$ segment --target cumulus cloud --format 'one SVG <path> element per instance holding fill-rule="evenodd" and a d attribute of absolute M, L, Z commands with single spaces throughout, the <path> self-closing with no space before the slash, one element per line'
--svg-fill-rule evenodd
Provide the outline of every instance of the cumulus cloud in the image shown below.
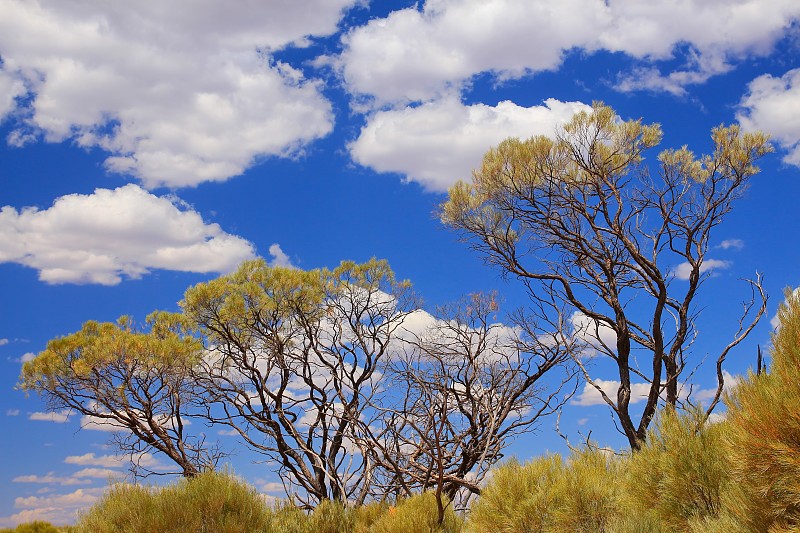
<path fill-rule="evenodd" d="M 17 263 L 39 270 L 39 279 L 50 284 L 69 283 L 92 283 L 115 286 L 124 277 L 136 279 L 154 269 L 162 269 L 193 272 L 228 272 L 244 260 L 254 256 L 253 246 L 242 238 L 226 233 L 216 224 L 206 224 L 198 212 L 180 209 L 171 199 L 152 195 L 136 185 L 130 184 L 114 190 L 98 189 L 91 195 L 73 194 L 61 197 L 46 211 L 31 207 L 18 210 L 7 205 L 0 210 L 0 261 Z"/>
<path fill-rule="evenodd" d="M 571 401 L 572 404 L 581 406 L 606 405 L 600 393 L 593 385 L 586 383 L 581 393 Z M 631 383 L 631 392 L 630 403 L 635 404 L 645 400 L 649 394 L 650 384 L 646 383 Z M 621 382 L 612 380 L 594 379 L 595 384 L 601 388 L 605 394 L 615 401 L 620 384 Z"/>
<path fill-rule="evenodd" d="M 341 58 L 344 78 L 351 91 L 375 96 L 378 101 L 422 101 L 434 98 L 456 88 L 473 75 L 485 71 L 494 71 L 507 78 L 518 77 L 532 71 L 552 69 L 560 65 L 564 51 L 576 46 L 588 46 L 595 33 L 594 28 L 608 18 L 602 1 L 568 0 L 559 2 L 492 0 L 428 0 L 421 11 L 413 7 L 392 12 L 387 18 L 374 20 L 353 30 L 343 38 L 345 49 Z"/>
<path fill-rule="evenodd" d="M 279 267 L 294 268 L 290 258 L 281 248 L 279 244 L 275 243 L 270 246 L 268 250 L 270 255 L 273 259 L 268 263 L 273 267 L 277 266 Z"/>
<path fill-rule="evenodd" d="M 60 411 L 44 412 L 33 412 L 28 415 L 29 420 L 40 421 L 46 421 L 58 423 L 65 423 L 69 421 L 71 413 L 72 412 L 68 409 Z"/>
<path fill-rule="evenodd" d="M 730 261 L 711 259 L 705 259 L 700 268 L 700 274 L 709 273 L 715 270 L 728 268 L 732 265 Z M 678 265 L 673 271 L 677 279 L 684 280 L 689 280 L 692 269 L 691 265 L 687 262 L 685 262 Z"/>
<path fill-rule="evenodd" d="M 0 527 L 12 527 L 18 524 L 40 520 L 58 524 L 74 522 L 79 511 L 95 503 L 107 488 L 84 488 L 65 494 L 52 494 L 44 496 L 17 497 L 14 501 L 14 507 L 21 510 L 10 516 L 0 518 Z"/>
<path fill-rule="evenodd" d="M 580 340 L 586 344 L 591 353 L 585 355 L 593 355 L 599 352 L 607 353 L 609 349 L 614 354 L 616 350 L 617 337 L 615 331 L 607 325 L 599 322 L 588 316 L 576 310 L 571 316 L 570 319 L 574 333 Z"/>
<path fill-rule="evenodd" d="M 21 80 L 2 70 L 0 65 L 0 121 L 17 106 L 16 98 L 25 93 L 25 87 Z"/>
<path fill-rule="evenodd" d="M 86 466 L 96 466 L 108 468 L 119 467 L 126 463 L 129 459 L 125 456 L 117 455 L 107 455 L 97 456 L 93 453 L 86 453 L 86 454 L 75 456 L 67 456 L 64 461 L 65 463 Z"/>
<path fill-rule="evenodd" d="M 0 338 L 0 346 L 1 346 L 5 345 L 9 343 L 9 340 L 6 338 Z"/>
<path fill-rule="evenodd" d="M 491 107 L 483 104 L 465 105 L 457 98 L 449 97 L 441 100 L 399 110 L 390 110 L 378 112 L 371 116 L 355 141 L 349 145 L 350 154 L 356 162 L 380 172 L 393 172 L 404 174 L 409 181 L 418 182 L 429 191 L 443 191 L 460 179 L 469 180 L 473 168 L 480 165 L 483 153 L 509 136 L 526 137 L 539 134 L 552 135 L 557 126 L 567 121 L 577 112 L 592 109 L 588 105 L 578 102 L 563 102 L 553 99 L 546 100 L 542 106 L 522 107 L 507 100 Z"/>
<path fill-rule="evenodd" d="M 501 80 L 559 67 L 565 55 L 572 50 L 622 52 L 642 61 L 624 78 L 628 89 L 668 90 L 677 94 L 685 84 L 698 83 L 729 68 L 730 61 L 748 54 L 766 54 L 788 26 L 800 16 L 800 6 L 793 0 L 689 0 L 681 2 L 658 0 L 643 2 L 632 0 L 567 0 L 559 2 L 544 0 L 427 0 L 421 9 L 415 7 L 399 10 L 351 31 L 343 39 L 344 51 L 340 59 L 345 82 L 353 93 L 374 96 L 377 102 L 426 101 L 462 87 L 475 74 L 489 72 Z M 676 58 L 685 59 L 685 64 L 673 73 L 662 73 L 651 67 L 655 62 Z"/>
<path fill-rule="evenodd" d="M 86 478 L 107 479 L 119 479 L 125 475 L 118 471 L 106 468 L 84 468 L 72 474 L 72 477 L 79 480 Z"/>
<path fill-rule="evenodd" d="M 717 391 L 717 386 L 715 385 L 707 389 L 699 389 L 691 395 L 692 400 L 701 403 L 706 403 L 713 399 Z M 730 390 L 736 386 L 742 380 L 742 376 L 732 374 L 726 370 L 722 371 L 723 376 L 724 390 Z M 690 388 L 684 385 L 681 388 L 681 395 L 688 395 Z"/>
<path fill-rule="evenodd" d="M 80 423 L 81 429 L 93 431 L 98 431 L 114 433 L 119 432 L 128 432 L 128 429 L 111 420 L 93 416 L 83 415 L 81 418 Z"/>
<path fill-rule="evenodd" d="M 18 359 L 17 360 L 18 362 L 23 364 L 32 360 L 36 357 L 36 353 L 28 352 L 24 354 Z"/>
<path fill-rule="evenodd" d="M 19 106 L 18 114 L 25 117 L 9 139 L 18 145 L 41 136 L 52 143 L 71 138 L 85 147 L 98 147 L 111 154 L 106 161 L 108 170 L 136 175 L 149 188 L 165 185 L 172 187 L 192 186 L 204 181 L 220 181 L 241 173 L 260 157 L 298 154 L 304 145 L 331 132 L 333 119 L 330 103 L 322 96 L 319 82 L 305 79 L 301 71 L 271 59 L 271 53 L 313 35 L 322 36 L 335 32 L 341 16 L 356 0 L 316 0 L 300 3 L 284 0 L 267 3 L 250 2 L 233 8 L 221 1 L 140 2 L 117 4 L 96 0 L 44 0 L 37 2 L 0 1 L 0 58 L 0 116 Z"/>
<path fill-rule="evenodd" d="M 783 161 L 800 167 L 800 69 L 792 69 L 779 78 L 768 74 L 762 75 L 751 82 L 748 87 L 748 92 L 742 99 L 737 119 L 746 130 L 761 130 L 769 134 L 787 152 Z"/>

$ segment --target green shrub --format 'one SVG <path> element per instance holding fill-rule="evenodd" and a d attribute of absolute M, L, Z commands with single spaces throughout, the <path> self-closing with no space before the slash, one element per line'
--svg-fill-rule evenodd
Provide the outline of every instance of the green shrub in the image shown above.
<path fill-rule="evenodd" d="M 355 529 L 355 515 L 351 509 L 344 507 L 341 503 L 328 500 L 323 500 L 315 509 L 308 519 L 310 530 L 315 533 L 352 533 Z"/>
<path fill-rule="evenodd" d="M 267 531 L 272 517 L 262 496 L 249 486 L 229 475 L 214 473 L 205 473 L 190 479 L 184 479 L 174 485 L 159 489 L 134 485 L 121 484 L 114 487 L 79 520 L 76 530 L 80 532 L 102 533 L 106 532 L 155 533 L 184 532 L 189 531 L 201 533 L 249 533 L 259 531 Z"/>
<path fill-rule="evenodd" d="M 739 531 L 787 531 L 800 525 L 800 294 L 787 294 L 786 304 L 781 306 L 778 314 L 780 325 L 772 340 L 772 363 L 769 373 L 760 375 L 750 374 L 725 398 L 729 409 L 727 415 L 729 452 L 733 482 L 723 496 L 725 519 L 737 526 Z"/>
<path fill-rule="evenodd" d="M 513 459 L 493 470 L 491 479 L 477 500 L 472 506 L 467 523 L 467 530 L 475 533 L 489 531 L 500 533 L 533 533 L 547 531 L 552 525 L 552 513 L 556 502 L 553 488 L 558 478 L 563 475 L 563 465 L 560 455 L 549 455 L 531 461 L 523 465 Z"/>
<path fill-rule="evenodd" d="M 265 533 L 314 533 L 311 527 L 308 514 L 290 502 L 283 501 L 268 510 L 266 525 L 264 529 Z"/>
<path fill-rule="evenodd" d="M 457 533 L 461 528 L 461 521 L 454 513 L 451 506 L 447 507 L 442 525 L 437 524 L 438 512 L 435 494 L 431 492 L 421 494 L 410 497 L 399 502 L 397 506 L 388 508 L 387 512 L 372 524 L 368 532 L 373 533 Z"/>
<path fill-rule="evenodd" d="M 554 487 L 556 506 L 553 512 L 553 532 L 588 532 L 598 533 L 611 531 L 611 525 L 621 517 L 620 459 L 602 450 L 594 449 L 584 449 L 571 454 L 569 461 L 562 477 L 558 479 Z"/>
<path fill-rule="evenodd" d="M 619 460 L 600 450 L 586 449 L 572 453 L 566 465 L 558 455 L 545 456 L 521 465 L 517 461 L 512 461 L 497 469 L 480 497 L 473 506 L 467 524 L 467 530 L 475 533 L 487 531 L 507 533 L 590 532 L 610 531 L 611 526 L 620 516 Z"/>
<path fill-rule="evenodd" d="M 354 508 L 353 512 L 355 524 L 354 533 L 369 533 L 371 526 L 387 513 L 390 507 L 389 502 L 373 502 Z"/>
<path fill-rule="evenodd" d="M 722 423 L 700 425 L 705 415 L 702 411 L 696 410 L 686 413 L 677 413 L 669 408 L 660 413 L 642 448 L 625 462 L 625 491 L 628 514 L 643 514 L 652 513 L 654 522 L 661 522 L 668 531 L 689 531 L 710 519 L 717 518 L 721 508 L 721 494 L 729 482 L 729 466 L 725 446 L 725 435 L 726 425 Z"/>
<path fill-rule="evenodd" d="M 14 528 L 6 528 L 0 529 L 0 533 L 57 533 L 68 530 L 65 528 L 60 528 L 53 525 L 48 522 L 42 521 L 35 521 L 27 523 L 20 524 Z"/>

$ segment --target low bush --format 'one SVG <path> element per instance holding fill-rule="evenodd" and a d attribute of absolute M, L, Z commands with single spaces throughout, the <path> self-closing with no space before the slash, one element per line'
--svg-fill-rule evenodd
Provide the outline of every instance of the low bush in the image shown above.
<path fill-rule="evenodd" d="M 401 500 L 396 506 L 388 508 L 385 514 L 376 520 L 368 530 L 371 533 L 458 533 L 461 529 L 461 521 L 453 511 L 451 506 L 447 507 L 443 523 L 438 525 L 438 509 L 435 495 L 430 491 Z"/>
<path fill-rule="evenodd" d="M 15 528 L 4 528 L 0 529 L 0 533 L 66 533 L 72 529 L 68 527 L 57 527 L 48 522 L 42 521 L 35 521 L 16 526 Z"/>
<path fill-rule="evenodd" d="M 669 531 L 703 531 L 709 520 L 714 520 L 721 512 L 721 495 L 729 483 L 729 463 L 727 456 L 725 433 L 727 427 L 724 423 L 704 424 L 704 412 L 697 409 L 682 414 L 668 408 L 660 413 L 642 448 L 626 460 L 624 468 L 625 496 L 629 514 L 643 515 L 652 514 L 651 520 Z"/>
<path fill-rule="evenodd" d="M 123 484 L 115 486 L 79 520 L 75 531 L 90 533 L 127 533 L 163 533 L 191 531 L 201 533 L 249 533 L 261 531 L 269 531 L 272 515 L 262 496 L 255 489 L 227 474 L 204 473 L 193 478 L 180 480 L 177 484 L 163 488 L 157 488 Z"/>
<path fill-rule="evenodd" d="M 727 435 L 732 481 L 731 488 L 723 494 L 724 519 L 735 526 L 737 531 L 796 531 L 800 526 L 800 423 L 800 294 L 787 292 L 786 301 L 778 311 L 779 326 L 772 338 L 772 360 L 769 372 L 758 375 L 751 373 L 730 393 L 726 400 L 729 408 L 726 421 L 729 431 Z"/>

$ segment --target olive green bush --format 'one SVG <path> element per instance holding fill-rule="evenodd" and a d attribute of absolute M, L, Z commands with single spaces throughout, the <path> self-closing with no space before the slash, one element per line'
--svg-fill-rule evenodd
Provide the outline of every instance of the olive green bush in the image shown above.
<path fill-rule="evenodd" d="M 574 532 L 596 532 L 611 531 L 611 527 L 621 516 L 621 499 L 619 477 L 620 460 L 602 450 L 588 448 L 574 452 L 565 463 L 559 455 L 551 455 L 539 458 L 522 465 L 512 460 L 496 470 L 491 480 L 471 510 L 466 526 L 467 531 L 476 533 L 487 531 L 498 532 L 543 533 L 569 531 Z"/>
<path fill-rule="evenodd" d="M 729 483 L 729 467 L 725 439 L 726 425 L 705 423 L 705 414 L 698 408 L 682 414 L 668 408 L 661 412 L 643 447 L 625 461 L 624 492 L 630 513 L 653 515 L 653 522 L 659 522 L 669 531 L 704 531 L 706 520 L 717 518 L 721 509 L 721 495 Z"/>
<path fill-rule="evenodd" d="M 162 488 L 157 488 L 123 484 L 116 485 L 78 521 L 77 532 L 96 533 L 162 533 L 190 531 L 200 533 L 249 533 L 261 531 L 269 531 L 271 514 L 263 497 L 253 488 L 227 474 L 204 473 L 192 478 L 180 480 L 177 484 Z"/>
<path fill-rule="evenodd" d="M 387 512 L 372 524 L 368 532 L 373 533 L 458 533 L 461 529 L 461 521 L 452 510 L 452 506 L 448 506 L 445 513 L 444 520 L 441 525 L 437 523 L 438 515 L 436 497 L 431 491 L 401 500 L 396 506 L 388 508 Z"/>
<path fill-rule="evenodd" d="M 758 375 L 751 373 L 728 395 L 726 402 L 729 408 L 726 423 L 728 427 L 728 447 L 731 475 L 734 481 L 723 497 L 725 519 L 743 532 L 788 531 L 800 529 L 800 293 L 787 293 L 786 302 L 778 311 L 779 326 L 772 338 L 772 360 L 769 372 Z"/>

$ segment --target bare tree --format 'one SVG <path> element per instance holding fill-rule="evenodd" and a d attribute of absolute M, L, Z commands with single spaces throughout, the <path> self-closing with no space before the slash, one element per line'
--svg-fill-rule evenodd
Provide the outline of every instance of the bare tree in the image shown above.
<path fill-rule="evenodd" d="M 212 469 L 224 455 L 217 446 L 206 446 L 204 435 L 193 435 L 187 431 L 188 420 L 196 414 L 197 399 L 191 368 L 198 360 L 201 347 L 195 339 L 188 335 L 181 316 L 167 313 L 154 313 L 148 317 L 149 331 L 136 331 L 131 320 L 123 316 L 117 324 L 88 321 L 79 332 L 49 342 L 46 350 L 23 366 L 20 387 L 27 391 L 36 391 L 45 398 L 51 410 L 70 409 L 88 417 L 86 424 L 106 424 L 116 431 L 112 441 L 120 450 L 130 454 L 133 474 L 152 473 L 139 460 L 151 451 L 160 452 L 177 465 L 181 474 L 190 478 L 203 470 Z"/>
<path fill-rule="evenodd" d="M 188 317 L 202 328 L 208 353 L 198 371 L 198 382 L 205 390 L 210 404 L 208 415 L 213 422 L 234 428 L 248 446 L 277 463 L 288 494 L 307 507 L 326 499 L 360 503 L 369 495 L 374 466 L 360 444 L 365 440 L 358 434 L 369 421 L 369 406 L 381 378 L 377 366 L 387 354 L 395 332 L 414 305 L 409 283 L 396 281 L 386 262 L 373 260 L 363 264 L 346 262 L 336 269 L 306 271 L 268 266 L 261 260 L 245 263 L 236 273 L 190 288 L 182 305 Z"/>
<path fill-rule="evenodd" d="M 434 490 L 439 504 L 439 519 L 443 519 L 447 499 L 464 508 L 470 496 L 480 493 L 480 484 L 490 467 L 502 458 L 504 448 L 519 434 L 531 431 L 542 416 L 552 413 L 570 396 L 563 388 L 575 375 L 568 370 L 570 339 L 559 339 L 560 328 L 538 324 L 535 334 L 530 321 L 519 327 L 512 328 L 492 321 L 498 309 L 494 296 L 475 294 L 456 306 L 441 310 L 440 317 L 423 334 L 415 334 L 406 340 L 406 350 L 392 361 L 387 372 L 393 389 L 394 405 L 386 400 L 379 408 L 384 414 L 373 448 L 377 463 L 387 471 L 387 489 L 410 495 L 414 490 Z"/>
<path fill-rule="evenodd" d="M 613 396 L 593 379 L 580 356 L 575 357 L 587 381 L 601 394 L 633 449 L 639 449 L 662 396 L 666 405 L 678 405 L 682 374 L 689 362 L 697 315 L 694 301 L 712 263 L 706 261 L 711 235 L 743 193 L 751 176 L 758 172 L 755 162 L 772 149 L 763 133 L 742 133 L 737 126 L 715 128 L 712 132 L 713 153 L 697 158 L 686 148 L 661 152 L 654 176 L 643 162 L 645 151 L 659 144 L 662 133 L 658 125 L 643 126 L 640 121 L 619 121 L 611 108 L 596 103 L 591 113 L 580 112 L 554 138 L 508 139 L 486 154 L 481 168 L 475 171 L 472 185 L 461 182 L 450 190 L 448 201 L 442 206 L 442 222 L 460 231 L 487 261 L 525 284 L 532 298 L 564 303 L 585 326 L 576 335 L 586 337 L 591 348 L 615 362 L 620 386 Z M 759 276 L 749 282 L 754 297 L 745 302 L 742 317 L 730 343 L 721 348 L 716 359 L 718 387 L 707 413 L 718 403 L 723 387 L 722 365 L 728 353 L 748 335 L 765 311 L 766 299 Z M 632 378 L 650 385 L 642 414 L 636 420 L 630 409 Z"/>

